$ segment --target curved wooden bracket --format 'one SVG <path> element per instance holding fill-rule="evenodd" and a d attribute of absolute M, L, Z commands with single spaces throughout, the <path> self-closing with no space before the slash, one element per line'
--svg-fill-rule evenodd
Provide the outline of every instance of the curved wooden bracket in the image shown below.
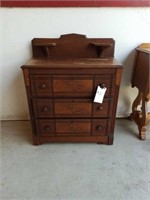
<path fill-rule="evenodd" d="M 102 53 L 105 48 L 113 47 L 112 46 L 112 44 L 104 43 L 95 43 L 97 42 L 93 43 L 93 42 L 89 44 L 93 46 L 96 48 L 97 52 L 97 57 L 102 57 Z"/>

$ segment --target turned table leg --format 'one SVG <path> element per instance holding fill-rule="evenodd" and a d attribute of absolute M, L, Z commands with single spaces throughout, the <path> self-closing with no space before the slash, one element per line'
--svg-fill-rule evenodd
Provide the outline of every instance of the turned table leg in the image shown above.
<path fill-rule="evenodd" d="M 133 103 L 132 108 L 132 113 L 131 113 L 129 118 L 132 120 L 134 120 L 138 127 L 139 133 L 139 138 L 143 140 L 147 139 L 146 138 L 146 132 L 147 128 L 146 128 L 148 121 L 149 115 L 147 111 L 147 103 L 149 100 L 149 93 L 147 96 L 143 94 L 143 93 L 139 91 L 137 96 Z M 141 105 L 141 107 L 139 110 L 138 106 Z"/>
<path fill-rule="evenodd" d="M 132 112 L 129 117 L 130 120 L 134 120 L 135 113 L 139 112 L 138 111 L 137 109 L 141 102 L 142 98 L 142 93 L 140 92 L 138 92 L 138 94 L 132 105 Z"/>

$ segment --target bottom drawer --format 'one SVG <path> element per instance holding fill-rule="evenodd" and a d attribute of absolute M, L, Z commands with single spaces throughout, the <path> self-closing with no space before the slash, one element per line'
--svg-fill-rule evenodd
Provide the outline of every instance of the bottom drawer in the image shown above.
<path fill-rule="evenodd" d="M 55 137 L 64 136 L 95 136 L 106 135 L 110 133 L 110 120 L 102 119 L 77 119 L 73 120 L 65 119 L 58 119 L 54 120 L 45 119 L 41 120 L 36 120 L 36 125 L 37 135 L 40 136 L 57 136 Z"/>

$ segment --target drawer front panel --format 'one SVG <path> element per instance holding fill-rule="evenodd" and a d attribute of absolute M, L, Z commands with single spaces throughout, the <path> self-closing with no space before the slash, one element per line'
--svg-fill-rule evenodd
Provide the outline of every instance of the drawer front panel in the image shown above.
<path fill-rule="evenodd" d="M 93 87 L 93 76 L 85 76 L 87 75 L 79 76 L 71 76 L 63 75 L 65 76 L 59 75 L 53 77 L 53 86 L 54 96 L 81 96 L 79 97 L 86 96 L 90 96 L 92 95 Z"/>
<path fill-rule="evenodd" d="M 106 135 L 110 133 L 110 120 L 100 119 L 96 119 L 92 120 L 88 119 L 76 119 L 72 120 L 66 119 L 56 119 L 54 124 L 54 120 L 44 119 L 42 120 L 36 120 L 36 127 L 38 135 L 41 136 L 45 137 L 50 136 L 80 136 L 78 135 L 86 136 L 88 135 L 92 137 L 93 136 L 97 136 Z"/>
<path fill-rule="evenodd" d="M 89 75 L 53 75 L 55 76 L 47 75 L 31 75 L 30 78 L 31 88 L 31 92 L 33 96 L 38 96 L 53 97 L 51 96 L 58 97 L 73 97 L 71 96 L 78 97 L 91 97 L 96 94 L 95 93 L 98 85 L 102 87 L 106 87 L 107 88 L 105 96 L 108 97 L 113 95 L 115 87 L 114 86 L 115 80 L 115 76 L 113 75 L 95 75 L 97 76 Z"/>
<path fill-rule="evenodd" d="M 73 117 L 71 116 L 76 117 L 91 117 L 92 113 L 92 104 L 90 100 L 80 100 L 74 99 L 70 100 L 64 99 L 66 100 L 55 100 L 54 106 L 55 114 L 56 117 Z"/>
<path fill-rule="evenodd" d="M 52 96 L 52 85 L 51 76 L 45 75 L 32 75 L 31 77 L 30 75 L 31 91 L 33 96 Z"/>
<path fill-rule="evenodd" d="M 91 131 L 91 120 L 56 120 L 56 134 L 59 135 L 69 135 L 67 136 L 72 135 L 90 135 Z"/>
<path fill-rule="evenodd" d="M 105 98 L 103 102 L 104 103 L 98 104 L 100 103 L 94 103 L 92 99 L 57 99 L 52 101 L 51 99 L 33 99 L 33 107 L 34 117 L 41 118 L 49 118 L 53 117 L 60 118 L 66 118 L 71 117 L 69 118 L 76 117 L 82 117 L 86 118 L 97 117 L 102 118 L 107 117 L 111 117 L 113 109 L 113 99 L 109 99 Z"/>
<path fill-rule="evenodd" d="M 34 117 L 53 117 L 53 109 L 52 100 L 50 99 L 34 99 L 32 100 L 33 106 Z"/>

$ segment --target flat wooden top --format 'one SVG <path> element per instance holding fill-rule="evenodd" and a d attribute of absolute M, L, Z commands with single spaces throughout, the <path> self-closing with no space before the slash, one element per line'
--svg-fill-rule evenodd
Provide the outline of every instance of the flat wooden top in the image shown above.
<path fill-rule="evenodd" d="M 137 49 L 137 50 L 142 51 L 146 53 L 150 54 L 150 43 L 142 43 Z"/>
<path fill-rule="evenodd" d="M 113 58 L 109 58 L 97 59 L 93 58 L 79 59 L 45 59 L 36 59 L 34 58 L 29 61 L 29 62 L 22 66 L 22 68 L 56 68 L 119 68 L 123 66 Z"/>

